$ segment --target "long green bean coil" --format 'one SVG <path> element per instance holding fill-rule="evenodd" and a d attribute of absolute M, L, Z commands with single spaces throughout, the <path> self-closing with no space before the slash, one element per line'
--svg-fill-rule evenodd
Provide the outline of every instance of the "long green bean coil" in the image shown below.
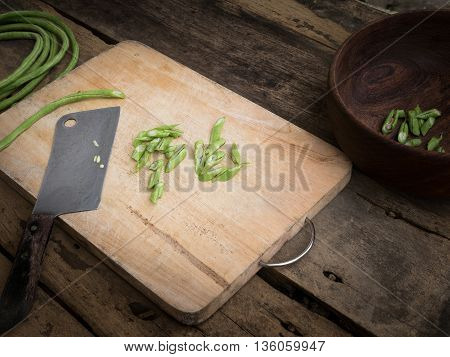
<path fill-rule="evenodd" d="M 51 70 L 60 63 L 67 53 L 70 53 L 71 58 L 65 69 L 58 74 L 59 77 L 63 76 L 73 69 L 77 64 L 79 55 L 79 47 L 72 31 L 57 17 L 47 13 L 38 11 L 13 11 L 0 15 L 0 40 L 12 40 L 21 39 L 34 40 L 35 44 L 33 50 L 26 56 L 18 67 L 4 79 L 0 80 L 0 111 L 6 109 L 32 92 Z"/>

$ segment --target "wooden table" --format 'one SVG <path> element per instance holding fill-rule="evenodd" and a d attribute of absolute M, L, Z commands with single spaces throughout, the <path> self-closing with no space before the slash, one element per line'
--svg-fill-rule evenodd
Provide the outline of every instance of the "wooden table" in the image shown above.
<path fill-rule="evenodd" d="M 101 265 L 66 289 L 69 284 L 94 266 L 99 261 L 64 231 L 56 227 L 47 250 L 35 310 L 31 317 L 12 331 L 10 335 L 32 336 L 95 335 L 120 336 L 269 336 L 424 335 L 450 335 L 450 241 L 450 202 L 419 199 L 389 190 L 354 168 L 352 181 L 314 220 L 317 230 L 317 243 L 309 255 L 295 265 L 280 269 L 264 269 L 210 319 L 195 327 L 184 326 L 170 317 L 105 265 Z M 98 1 L 13 0 L 0 3 L 0 12 L 16 9 L 39 9 L 60 15 L 74 31 L 81 48 L 81 63 L 120 41 L 128 39 L 138 40 L 148 45 L 335 145 L 323 101 L 315 101 L 326 92 L 327 71 L 335 51 L 348 35 L 371 20 L 388 15 L 355 0 L 339 1 L 278 0 L 164 1 Z M 9 182 L 0 181 L 0 287 L 4 282 L 32 204 L 18 194 Z M 3 42 L 0 49 L 0 77 L 4 76 L 14 68 L 30 49 L 31 43 Z M 280 260 L 299 250 L 304 240 L 293 238 L 274 259 Z M 56 298 L 39 308 L 55 294 Z"/>

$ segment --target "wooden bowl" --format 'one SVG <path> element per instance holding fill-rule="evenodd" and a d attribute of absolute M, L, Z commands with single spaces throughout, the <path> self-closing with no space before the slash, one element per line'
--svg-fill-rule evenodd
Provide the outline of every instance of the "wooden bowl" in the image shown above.
<path fill-rule="evenodd" d="M 333 123 L 334 133 L 341 148 L 362 171 L 388 186 L 422 196 L 450 197 L 450 132 L 449 128 L 450 106 L 450 11 L 443 10 L 435 13 L 431 11 L 419 11 L 393 15 L 372 23 L 350 36 L 337 52 L 330 69 L 329 78 L 330 93 L 327 97 L 328 111 Z M 397 108 L 406 110 L 414 108 L 418 104 L 424 109 L 437 108 L 443 113 L 426 136 L 421 138 L 423 143 L 421 147 L 408 147 L 396 141 L 397 130 L 390 136 L 384 136 L 380 130 L 385 118 L 391 109 Z M 447 153 L 431 152 L 426 150 L 426 144 L 432 136 L 440 135 L 441 131 L 445 136 L 441 143 Z"/>

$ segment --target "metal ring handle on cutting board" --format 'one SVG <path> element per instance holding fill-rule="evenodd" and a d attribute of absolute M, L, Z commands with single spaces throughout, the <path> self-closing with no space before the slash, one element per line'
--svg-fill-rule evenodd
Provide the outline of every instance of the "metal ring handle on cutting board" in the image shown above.
<path fill-rule="evenodd" d="M 284 262 L 274 263 L 267 263 L 260 261 L 259 264 L 264 267 L 280 267 L 289 265 L 294 263 L 301 259 L 304 256 L 310 251 L 315 241 L 315 227 L 313 223 L 310 219 L 306 217 L 304 222 L 309 224 L 312 232 L 310 240 L 307 247 L 297 256 L 292 259 L 289 260 Z"/>

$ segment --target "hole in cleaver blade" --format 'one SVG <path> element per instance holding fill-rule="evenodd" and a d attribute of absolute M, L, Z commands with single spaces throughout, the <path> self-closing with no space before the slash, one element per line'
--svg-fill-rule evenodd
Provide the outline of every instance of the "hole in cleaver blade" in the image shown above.
<path fill-rule="evenodd" d="M 100 203 L 103 185 L 120 115 L 120 107 L 117 106 L 68 114 L 60 118 L 56 125 L 50 157 L 33 212 L 35 214 L 49 214 L 57 216 L 63 214 L 97 209 Z M 70 119 L 75 120 L 76 124 L 68 127 L 64 124 Z"/>

